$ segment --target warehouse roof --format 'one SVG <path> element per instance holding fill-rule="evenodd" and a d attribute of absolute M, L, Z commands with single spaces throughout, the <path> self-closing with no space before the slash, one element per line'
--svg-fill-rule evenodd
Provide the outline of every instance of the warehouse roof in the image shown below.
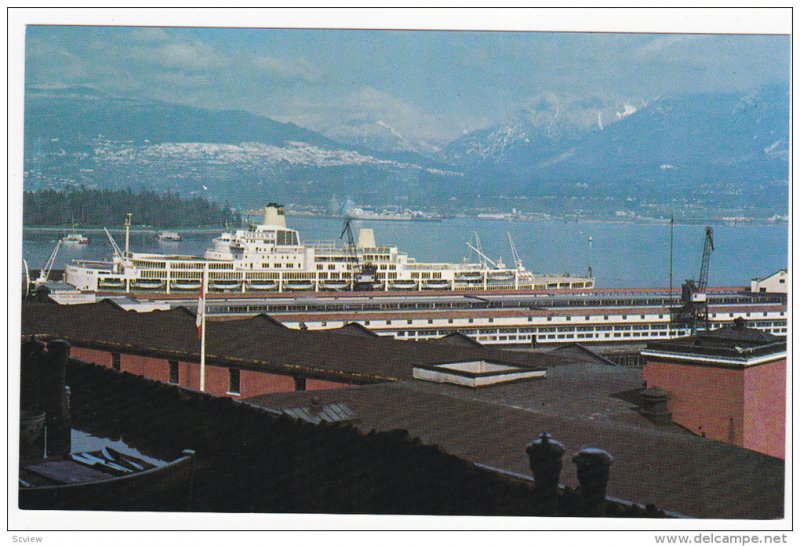
<path fill-rule="evenodd" d="M 360 383 L 411 379 L 414 365 L 477 360 L 490 360 L 540 369 L 559 358 L 551 355 L 515 352 L 489 348 L 456 346 L 443 343 L 422 343 L 363 335 L 362 329 L 349 326 L 336 330 L 298 330 L 287 328 L 267 315 L 259 315 L 248 319 L 207 322 L 207 359 L 209 363 L 259 368 L 279 373 L 303 374 L 308 376 Z M 167 358 L 199 359 L 199 348 L 194 314 L 183 308 L 143 313 L 125 310 L 107 300 L 94 304 L 65 306 L 24 302 L 22 312 L 22 334 L 64 338 L 75 345 L 146 354 Z"/>
<path fill-rule="evenodd" d="M 600 364 L 577 364 L 548 370 L 548 380 L 503 385 L 477 390 L 413 381 L 323 391 L 282 393 L 260 396 L 243 402 L 277 410 L 307 405 L 315 398 L 317 404 L 346 404 L 356 415 L 355 425 L 364 432 L 403 429 L 428 444 L 433 444 L 468 461 L 527 475 L 531 474 L 524 446 L 539 433 L 549 432 L 567 447 L 561 482 L 574 487 L 578 484 L 574 465 L 569 462 L 569 455 L 585 447 L 605 448 L 614 458 L 607 495 L 696 517 L 713 518 L 762 519 L 779 518 L 783 515 L 784 462 L 779 459 L 691 434 L 673 425 L 657 426 L 630 410 L 631 405 L 618 390 L 638 385 L 634 370 Z"/>

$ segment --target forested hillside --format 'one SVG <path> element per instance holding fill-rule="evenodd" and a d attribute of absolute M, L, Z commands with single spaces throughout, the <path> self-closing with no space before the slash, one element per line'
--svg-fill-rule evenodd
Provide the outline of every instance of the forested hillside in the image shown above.
<path fill-rule="evenodd" d="M 128 212 L 132 213 L 134 225 L 146 225 L 162 228 L 211 226 L 238 225 L 240 218 L 238 214 L 233 213 L 227 203 L 222 206 L 199 197 L 185 199 L 173 192 L 160 193 L 155 191 L 109 190 L 82 189 L 71 191 L 44 190 L 24 193 L 23 224 L 40 226 L 77 224 L 83 226 L 91 225 L 102 226 L 119 226 Z"/>

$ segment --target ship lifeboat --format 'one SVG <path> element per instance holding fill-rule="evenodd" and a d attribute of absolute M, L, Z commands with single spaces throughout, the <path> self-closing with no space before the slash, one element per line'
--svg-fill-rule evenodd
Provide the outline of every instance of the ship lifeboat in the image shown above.
<path fill-rule="evenodd" d="M 468 282 L 478 282 L 482 280 L 483 274 L 479 271 L 467 271 L 456 273 L 455 277 L 457 281 Z"/>
<path fill-rule="evenodd" d="M 417 281 L 411 280 L 395 280 L 391 281 L 390 285 L 392 289 L 401 290 L 408 290 L 416 288 L 417 284 Z"/>
<path fill-rule="evenodd" d="M 501 282 L 510 281 L 514 279 L 514 272 L 501 271 L 503 272 L 489 272 L 489 282 Z"/>
<path fill-rule="evenodd" d="M 287 290 L 298 291 L 311 290 L 314 285 L 313 281 L 309 280 L 293 280 L 289 281 L 285 281 L 283 285 L 284 289 Z"/>
<path fill-rule="evenodd" d="M 179 281 L 173 281 L 170 287 L 174 290 L 199 290 L 201 285 L 200 280 L 181 280 Z"/>
<path fill-rule="evenodd" d="M 120 289 L 124 287 L 125 283 L 124 279 L 118 278 L 106 278 L 102 279 L 99 279 L 98 284 L 99 288 L 116 289 Z"/>
<path fill-rule="evenodd" d="M 210 287 L 215 290 L 223 290 L 221 291 L 229 290 L 233 290 L 238 288 L 241 286 L 241 282 L 236 280 L 217 280 L 210 282 Z"/>
<path fill-rule="evenodd" d="M 135 288 L 140 289 L 152 290 L 160 288 L 164 285 L 164 281 L 159 279 L 137 279 L 131 283 L 131 286 Z"/>
<path fill-rule="evenodd" d="M 322 282 L 322 287 L 327 290 L 344 290 L 350 286 L 350 282 L 346 280 L 327 280 Z"/>
<path fill-rule="evenodd" d="M 450 282 L 446 280 L 428 280 L 430 281 L 425 281 L 423 285 L 425 289 L 438 290 L 446 289 L 450 287 Z"/>
<path fill-rule="evenodd" d="M 248 282 L 247 287 L 250 290 L 262 291 L 266 291 L 275 290 L 279 284 L 275 281 L 265 280 L 267 281 L 252 281 Z"/>

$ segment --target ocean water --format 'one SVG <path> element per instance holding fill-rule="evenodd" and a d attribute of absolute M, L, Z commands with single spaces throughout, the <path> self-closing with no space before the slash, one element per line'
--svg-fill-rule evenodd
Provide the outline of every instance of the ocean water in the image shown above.
<path fill-rule="evenodd" d="M 461 262 L 468 254 L 467 243 L 478 233 L 485 254 L 493 260 L 500 258 L 508 265 L 513 264 L 507 233 L 511 234 L 523 264 L 533 272 L 585 274 L 591 265 L 598 287 L 614 288 L 635 287 L 667 287 L 669 283 L 669 224 L 567 223 L 556 221 L 514 222 L 465 218 L 431 222 L 386 222 L 354 221 L 353 228 L 368 227 L 374 230 L 377 244 L 393 244 L 421 262 Z M 748 285 L 751 278 L 765 276 L 788 265 L 788 225 L 713 225 L 715 248 L 710 260 L 709 285 Z M 704 241 L 704 225 L 674 225 L 673 284 L 677 288 L 686 278 L 698 278 Z M 215 235 L 210 233 L 185 233 L 183 241 L 176 243 L 159 243 L 153 234 L 131 233 L 132 251 L 202 255 Z M 286 218 L 289 227 L 299 230 L 302 242 L 338 240 L 342 229 L 342 220 L 329 218 L 291 217 Z M 61 246 L 55 265 L 58 270 L 72 259 L 106 259 L 112 255 L 112 247 L 103 233 L 85 233 L 91 238 L 88 245 Z M 23 238 L 23 256 L 32 270 L 44 266 L 61 232 L 42 233 L 25 230 Z M 116 242 L 122 247 L 124 236 L 115 233 Z M 469 261 L 477 261 L 473 252 Z"/>

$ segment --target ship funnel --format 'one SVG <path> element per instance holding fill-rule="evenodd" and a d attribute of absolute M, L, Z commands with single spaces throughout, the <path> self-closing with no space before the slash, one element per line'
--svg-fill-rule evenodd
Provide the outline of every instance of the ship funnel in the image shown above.
<path fill-rule="evenodd" d="M 283 207 L 274 203 L 269 203 L 264 209 L 264 214 L 263 223 L 264 225 L 280 227 L 286 227 L 285 217 Z"/>
<path fill-rule="evenodd" d="M 369 228 L 361 228 L 358 233 L 357 248 L 361 249 L 368 248 L 375 248 L 376 246 L 375 238 L 373 230 Z"/>

